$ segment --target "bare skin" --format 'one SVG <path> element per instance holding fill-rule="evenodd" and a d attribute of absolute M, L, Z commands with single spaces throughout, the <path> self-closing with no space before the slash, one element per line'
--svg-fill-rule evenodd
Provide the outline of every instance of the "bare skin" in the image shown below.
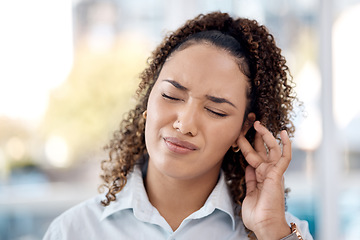
<path fill-rule="evenodd" d="M 246 181 L 248 190 L 243 205 L 242 217 L 245 225 L 254 232 L 258 239 L 281 239 L 291 233 L 285 219 L 285 212 L 283 174 L 289 164 L 291 157 L 291 143 L 285 131 L 281 132 L 281 137 L 283 144 L 283 153 L 275 139 L 268 130 L 257 121 L 253 124 L 257 131 L 255 143 L 255 148 L 254 150 L 244 136 L 240 138 L 238 142 L 244 155 L 251 165 L 246 170 Z M 174 231 L 178 228 L 183 220 L 192 213 L 201 208 L 217 182 L 212 182 L 192 181 L 170 181 L 163 179 L 159 176 L 148 176 L 148 179 L 157 178 L 159 184 L 152 186 L 147 184 L 147 190 L 152 203 L 159 211 L 167 221 Z M 252 115 L 244 126 L 251 126 Z M 269 152 L 267 153 L 264 143 L 268 146 Z M 242 136 L 248 129 L 242 130 Z"/>
<path fill-rule="evenodd" d="M 149 155 L 149 162 L 145 186 L 150 201 L 168 223 L 174 231 L 179 227 L 184 219 L 202 207 L 217 183 L 223 157 L 231 146 L 239 146 L 243 154 L 250 165 L 246 170 L 247 194 L 242 206 L 242 218 L 245 225 L 254 232 L 258 239 L 280 239 L 290 234 L 290 229 L 285 220 L 285 212 L 283 175 L 291 159 L 291 146 L 289 138 L 286 132 L 281 133 L 283 151 L 271 133 L 255 119 L 255 114 L 251 113 L 246 118 L 245 125 L 239 124 L 243 122 L 247 100 L 246 96 L 247 82 L 246 77 L 239 69 L 237 64 L 229 54 L 209 45 L 200 44 L 192 46 L 176 53 L 166 62 L 153 88 L 149 98 L 145 134 L 146 142 Z M 256 131 L 254 149 L 244 136 L 253 125 Z M 267 153 L 264 143 L 269 150 Z"/>
<path fill-rule="evenodd" d="M 185 218 L 202 207 L 217 183 L 223 157 L 228 150 L 237 140 L 241 130 L 246 104 L 246 91 L 248 84 L 245 76 L 239 69 L 238 65 L 231 55 L 224 51 L 215 47 L 204 44 L 198 44 L 173 54 L 164 65 L 149 97 L 145 134 L 147 147 L 149 155 L 149 163 L 145 184 L 150 201 L 167 221 L 173 230 L 176 230 Z"/>
<path fill-rule="evenodd" d="M 200 209 L 204 205 L 206 200 L 215 186 L 217 179 L 213 181 L 203 181 L 203 179 L 191 180 L 173 181 L 170 179 L 158 174 L 154 175 L 151 173 L 147 176 L 146 187 L 150 201 L 152 204 L 166 220 L 174 232 L 178 228 L 183 220 L 194 212 Z M 151 184 L 155 182 L 156 184 Z"/>
<path fill-rule="evenodd" d="M 245 176 L 246 180 L 247 191 L 242 208 L 242 217 L 245 225 L 254 232 L 258 239 L 280 239 L 290 234 L 291 232 L 285 218 L 284 208 L 285 208 L 283 175 L 289 164 L 291 159 L 291 143 L 285 130 L 280 133 L 283 146 L 283 150 L 269 131 L 256 120 L 254 127 L 257 132 L 255 136 L 255 148 L 252 147 L 245 137 L 246 129 L 241 133 L 238 143 L 243 154 L 250 165 L 247 167 Z"/>

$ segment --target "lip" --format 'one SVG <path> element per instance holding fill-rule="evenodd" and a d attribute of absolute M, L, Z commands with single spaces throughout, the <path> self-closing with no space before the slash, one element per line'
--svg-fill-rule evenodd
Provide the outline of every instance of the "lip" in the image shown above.
<path fill-rule="evenodd" d="M 172 152 L 179 153 L 183 154 L 191 152 L 199 149 L 198 146 L 195 145 L 189 142 L 180 140 L 180 139 L 172 137 L 165 137 L 163 138 L 167 146 Z"/>

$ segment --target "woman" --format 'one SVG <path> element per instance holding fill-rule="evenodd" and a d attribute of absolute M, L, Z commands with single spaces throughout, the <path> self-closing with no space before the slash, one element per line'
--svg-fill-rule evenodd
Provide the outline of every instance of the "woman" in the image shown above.
<path fill-rule="evenodd" d="M 285 59 L 266 28 L 255 21 L 239 18 L 235 19 L 224 13 L 216 12 L 198 16 L 167 37 L 154 52 L 147 68 L 142 74 L 138 94 L 138 104 L 128 114 L 108 146 L 109 158 L 102 163 L 104 185 L 107 189 L 106 196 L 99 196 L 71 209 L 56 219 L 51 225 L 44 239 L 307 239 L 312 239 L 305 222 L 299 220 L 285 212 L 285 200 L 283 175 L 291 159 L 291 145 L 288 135 L 295 131 L 291 121 L 292 103 L 295 98 Z"/>

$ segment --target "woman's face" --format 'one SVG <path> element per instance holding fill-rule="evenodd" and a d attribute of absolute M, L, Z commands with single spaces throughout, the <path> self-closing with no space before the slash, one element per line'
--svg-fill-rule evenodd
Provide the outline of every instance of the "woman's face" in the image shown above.
<path fill-rule="evenodd" d="M 194 44 L 180 51 L 174 52 L 164 65 L 150 94 L 147 109 L 147 115 L 145 133 L 146 144 L 149 155 L 149 166 L 148 170 L 155 171 L 168 177 L 179 179 L 188 179 L 214 177 L 218 176 L 222 161 L 225 154 L 236 141 L 239 136 L 242 126 L 247 101 L 246 94 L 248 86 L 246 77 L 240 70 L 233 57 L 225 51 L 207 44 Z"/>

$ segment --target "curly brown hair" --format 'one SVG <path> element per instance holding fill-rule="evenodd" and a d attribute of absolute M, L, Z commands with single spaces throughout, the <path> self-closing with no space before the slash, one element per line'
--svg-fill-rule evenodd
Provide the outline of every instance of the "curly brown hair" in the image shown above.
<path fill-rule="evenodd" d="M 101 202 L 106 206 L 116 199 L 116 195 L 126 184 L 128 175 L 139 161 L 147 157 L 144 132 L 145 128 L 145 120 L 142 114 L 146 109 L 150 92 L 166 59 L 194 34 L 206 31 L 218 31 L 235 39 L 241 45 L 243 52 L 240 62 L 246 64 L 241 64 L 240 68 L 249 79 L 249 102 L 247 112 L 254 112 L 263 125 L 267 127 L 278 140 L 280 131 L 285 129 L 292 136 L 295 129 L 291 120 L 293 108 L 292 104 L 296 97 L 293 91 L 293 82 L 284 58 L 281 54 L 281 49 L 276 46 L 274 38 L 268 31 L 265 26 L 259 25 L 257 21 L 243 18 L 233 18 L 226 13 L 215 12 L 204 15 L 202 14 L 187 22 L 175 32 L 170 33 L 154 51 L 149 59 L 147 68 L 140 74 L 141 82 L 137 91 L 138 103 L 134 109 L 130 110 L 120 124 L 120 129 L 114 132 L 113 137 L 105 148 L 109 151 L 109 158 L 103 161 L 101 166 L 103 171 L 102 178 L 105 183 L 101 186 L 107 188 L 106 199 Z M 235 153 L 230 148 L 224 157 L 222 167 L 234 202 L 240 205 L 244 199 L 246 191 L 245 180 L 245 169 L 248 164 L 240 152 Z M 246 136 L 250 143 L 253 144 L 255 131 L 252 127 Z"/>

